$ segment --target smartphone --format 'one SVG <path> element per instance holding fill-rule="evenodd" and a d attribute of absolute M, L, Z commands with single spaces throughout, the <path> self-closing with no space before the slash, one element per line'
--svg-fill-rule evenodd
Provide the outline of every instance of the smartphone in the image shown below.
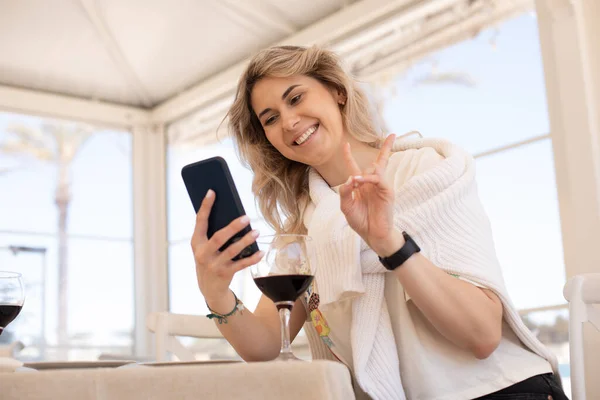
<path fill-rule="evenodd" d="M 221 157 L 213 157 L 184 166 L 181 173 L 185 185 L 195 211 L 197 213 L 206 194 L 210 188 L 215 192 L 216 197 L 209 216 L 207 234 L 209 239 L 219 230 L 225 227 L 235 219 L 246 214 L 226 161 Z M 248 225 L 237 233 L 218 250 L 223 251 L 230 245 L 238 241 L 246 234 L 253 229 Z M 255 242 L 242 250 L 233 260 L 237 260 L 251 256 L 260 249 Z"/>

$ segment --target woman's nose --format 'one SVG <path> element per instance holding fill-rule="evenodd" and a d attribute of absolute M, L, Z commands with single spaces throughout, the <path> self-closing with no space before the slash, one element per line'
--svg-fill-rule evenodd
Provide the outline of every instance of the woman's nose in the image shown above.
<path fill-rule="evenodd" d="M 286 130 L 291 131 L 295 129 L 298 124 L 300 120 L 299 116 L 294 113 L 288 112 L 284 114 L 282 114 L 283 124 L 283 128 Z"/>

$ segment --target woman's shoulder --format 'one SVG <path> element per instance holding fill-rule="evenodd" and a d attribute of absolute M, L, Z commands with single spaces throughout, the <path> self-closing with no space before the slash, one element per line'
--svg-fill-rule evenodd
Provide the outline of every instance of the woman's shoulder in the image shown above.
<path fill-rule="evenodd" d="M 444 160 L 444 157 L 440 154 L 432 147 L 422 147 L 420 148 L 403 150 L 392 153 L 389 159 L 388 164 L 389 171 L 394 175 L 403 175 L 407 178 L 424 172 L 434 167 Z"/>
<path fill-rule="evenodd" d="M 391 155 L 390 159 L 395 158 L 401 158 L 403 157 L 414 162 L 438 162 L 444 159 L 442 155 L 438 153 L 434 147 L 426 146 L 418 148 L 412 148 L 394 152 Z"/>

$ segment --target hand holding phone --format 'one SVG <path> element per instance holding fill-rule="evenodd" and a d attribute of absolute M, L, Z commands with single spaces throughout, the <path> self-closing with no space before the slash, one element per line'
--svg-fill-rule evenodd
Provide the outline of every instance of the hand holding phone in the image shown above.
<path fill-rule="evenodd" d="M 213 190 L 216 197 L 208 218 L 207 236 L 210 240 L 215 233 L 224 228 L 237 218 L 246 215 L 236 187 L 226 162 L 222 157 L 213 157 L 185 166 L 182 170 L 182 177 L 196 213 L 198 213 L 201 204 L 209 189 Z M 228 239 L 218 251 L 222 252 L 232 244 L 240 240 L 246 234 L 252 230 L 249 224 Z M 258 251 L 257 243 L 252 243 L 233 258 L 234 261 L 251 256 Z"/>
<path fill-rule="evenodd" d="M 196 267 L 198 286 L 210 308 L 218 312 L 228 313 L 234 305 L 234 300 L 228 288 L 235 273 L 259 262 L 263 256 L 255 241 L 259 233 L 251 229 L 225 161 L 219 157 L 206 160 L 184 167 L 182 175 L 196 213 L 196 225 L 191 241 Z"/>

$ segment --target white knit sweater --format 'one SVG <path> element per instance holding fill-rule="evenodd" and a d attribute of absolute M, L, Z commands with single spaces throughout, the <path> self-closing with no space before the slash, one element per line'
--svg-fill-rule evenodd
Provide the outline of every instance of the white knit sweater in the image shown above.
<path fill-rule="evenodd" d="M 450 273 L 462 276 L 494 291 L 502 301 L 504 308 L 504 317 L 525 346 L 549 361 L 558 377 L 557 363 L 553 354 L 539 342 L 523 323 L 509 298 L 495 251 L 489 222 L 478 197 L 475 179 L 475 167 L 473 158 L 458 147 L 444 140 L 422 139 L 415 141 L 397 140 L 392 151 L 431 147 L 445 158 L 439 164 L 423 173 L 413 177 L 395 190 L 394 217 L 395 226 L 411 235 L 422 249 L 422 253 L 436 266 Z M 362 389 L 374 399 L 405 399 L 399 369 L 398 353 L 384 296 L 384 275 L 387 271 L 379 262 L 377 256 L 349 226 L 340 209 L 340 198 L 315 170 L 310 170 L 309 185 L 311 201 L 306 210 L 304 221 L 315 246 L 316 275 L 321 307 L 325 310 L 328 304 L 347 298 L 353 298 L 352 311 L 351 344 L 355 377 Z M 331 358 L 328 350 L 310 326 L 307 333 L 314 358 Z"/>

